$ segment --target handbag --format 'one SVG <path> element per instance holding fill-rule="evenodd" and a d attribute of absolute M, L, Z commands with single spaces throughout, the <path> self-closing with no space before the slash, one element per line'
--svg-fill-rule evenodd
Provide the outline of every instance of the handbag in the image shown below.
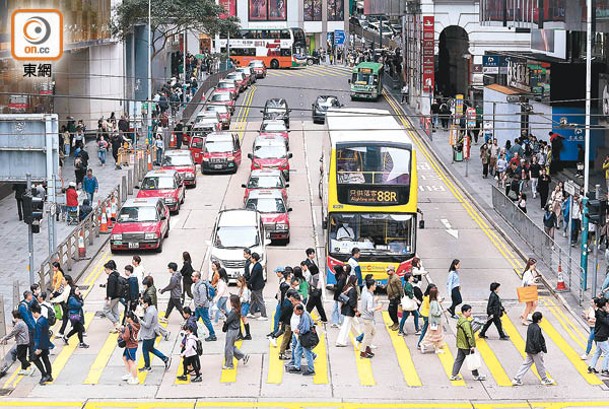
<path fill-rule="evenodd" d="M 69 319 L 71 323 L 81 322 L 81 315 L 78 313 L 74 314 L 69 314 Z"/>
<path fill-rule="evenodd" d="M 60 304 L 55 304 L 54 307 L 55 315 L 57 320 L 62 320 L 63 318 L 63 311 Z"/>
<path fill-rule="evenodd" d="M 429 329 L 432 331 L 436 331 L 438 328 L 438 324 L 436 323 L 430 323 L 429 325 Z"/>
<path fill-rule="evenodd" d="M 415 311 L 417 308 L 417 303 L 411 298 L 406 295 L 404 295 L 401 300 L 401 304 L 403 312 L 404 311 Z"/>
<path fill-rule="evenodd" d="M 344 304 L 348 303 L 349 299 L 349 298 L 345 293 L 341 293 L 338 297 L 338 301 L 343 304 Z"/>
<path fill-rule="evenodd" d="M 119 336 L 117 340 L 117 344 L 118 348 L 125 348 L 126 346 L 126 341 L 121 337 L 123 336 Z"/>
<path fill-rule="evenodd" d="M 517 287 L 517 289 L 518 301 L 522 303 L 523 302 L 533 302 L 538 300 L 538 291 L 537 286 L 532 285 L 534 286 Z"/>
<path fill-rule="evenodd" d="M 465 357 L 465 363 L 469 371 L 474 371 L 480 369 L 482 365 L 480 355 L 477 353 L 471 353 Z"/>
<path fill-rule="evenodd" d="M 222 328 L 222 332 L 225 333 L 228 331 L 228 325 L 226 321 L 223 324 Z"/>
<path fill-rule="evenodd" d="M 312 326 L 310 331 L 306 333 L 299 336 L 299 340 L 302 346 L 303 347 L 309 349 L 315 348 L 319 343 L 319 337 L 314 326 Z"/>

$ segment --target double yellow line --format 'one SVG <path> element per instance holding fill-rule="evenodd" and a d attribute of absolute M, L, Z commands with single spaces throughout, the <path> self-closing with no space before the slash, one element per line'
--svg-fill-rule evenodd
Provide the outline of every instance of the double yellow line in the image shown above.
<path fill-rule="evenodd" d="M 242 143 L 247 123 L 246 121 L 248 117 L 251 106 L 254 96 L 256 90 L 256 86 L 252 85 L 249 90 L 245 97 L 244 102 L 240 109 L 235 122 L 236 124 L 236 130 L 239 134 L 240 143 L 241 141 Z"/>
<path fill-rule="evenodd" d="M 394 97 L 390 95 L 383 89 L 383 95 L 406 130 L 417 149 L 417 151 L 421 152 L 438 176 L 457 200 L 463 207 L 467 213 L 474 221 L 511 266 L 512 266 L 515 272 L 520 275 L 523 268 L 522 261 L 510 250 L 506 244 L 489 225 L 478 212 L 476 208 L 471 203 L 459 190 L 455 184 L 449 179 L 447 173 L 439 165 L 426 146 L 421 141 L 418 134 L 414 131 L 414 125 L 406 118 Z"/>

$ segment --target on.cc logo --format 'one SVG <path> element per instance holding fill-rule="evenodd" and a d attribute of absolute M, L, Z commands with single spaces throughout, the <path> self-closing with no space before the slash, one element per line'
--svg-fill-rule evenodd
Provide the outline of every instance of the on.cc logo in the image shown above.
<path fill-rule="evenodd" d="M 33 61 L 47 61 L 59 59 L 63 53 L 63 17 L 61 11 L 54 9 L 20 9 L 13 12 L 11 20 L 11 51 L 12 55 L 16 60 Z"/>

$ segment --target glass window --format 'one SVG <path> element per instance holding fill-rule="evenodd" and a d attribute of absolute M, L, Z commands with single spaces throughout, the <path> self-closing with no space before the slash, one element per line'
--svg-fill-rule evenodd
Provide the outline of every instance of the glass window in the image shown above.
<path fill-rule="evenodd" d="M 287 153 L 285 145 L 259 145 L 254 147 L 254 156 L 258 158 L 264 159 L 271 158 L 285 158 L 287 155 Z"/>
<path fill-rule="evenodd" d="M 188 155 L 172 155 L 170 156 L 165 156 L 163 159 L 163 166 L 188 166 L 193 165 L 193 163 L 192 158 Z"/>
<path fill-rule="evenodd" d="M 263 188 L 283 188 L 284 186 L 281 177 L 274 177 L 264 176 L 262 177 L 252 177 L 249 179 L 247 187 L 250 189 Z"/>
<path fill-rule="evenodd" d="M 352 83 L 356 85 L 369 85 L 374 86 L 378 85 L 378 76 L 375 74 L 370 74 L 358 72 L 359 73 L 354 73 L 352 76 Z"/>
<path fill-rule="evenodd" d="M 253 209 L 258 211 L 262 213 L 285 213 L 286 211 L 285 205 L 282 199 L 278 198 L 260 198 L 256 199 L 249 199 L 246 204 L 246 208 Z"/>
<path fill-rule="evenodd" d="M 224 249 L 245 248 L 251 248 L 259 245 L 259 237 L 256 227 L 246 226 L 241 227 L 233 226 L 227 227 L 218 227 L 216 235 L 216 239 L 214 244 L 216 248 Z"/>
<path fill-rule="evenodd" d="M 289 49 L 281 49 L 280 51 L 280 55 L 282 56 L 286 56 L 288 57 L 292 55 L 292 51 Z"/>
<path fill-rule="evenodd" d="M 368 146 L 350 146 L 337 149 L 337 172 L 338 184 L 364 184 L 383 185 L 400 184 L 404 185 L 410 183 L 410 171 L 411 151 L 403 148 L 387 147 L 376 145 L 370 145 Z"/>
<path fill-rule="evenodd" d="M 118 218 L 118 223 L 139 222 L 158 221 L 158 214 L 156 208 L 153 206 L 144 206 L 142 207 L 123 207 L 120 212 Z"/>
<path fill-rule="evenodd" d="M 280 38 L 283 39 L 291 39 L 290 31 L 286 29 L 282 29 L 280 33 Z"/>
<path fill-rule="evenodd" d="M 385 257 L 389 260 L 399 261 L 415 253 L 415 219 L 412 215 L 403 214 L 361 213 L 359 214 L 331 214 L 329 220 L 329 233 L 330 253 L 342 256 L 350 255 L 353 247 L 360 248 L 363 260 L 367 257 L 381 258 Z"/>
<path fill-rule="evenodd" d="M 150 176 L 152 177 L 147 177 L 143 180 L 141 188 L 143 190 L 154 190 L 171 189 L 175 189 L 177 186 L 173 177 L 166 177 Z"/>
<path fill-rule="evenodd" d="M 229 141 L 208 141 L 205 145 L 206 152 L 211 153 L 217 153 L 232 152 L 233 150 L 233 143 Z"/>

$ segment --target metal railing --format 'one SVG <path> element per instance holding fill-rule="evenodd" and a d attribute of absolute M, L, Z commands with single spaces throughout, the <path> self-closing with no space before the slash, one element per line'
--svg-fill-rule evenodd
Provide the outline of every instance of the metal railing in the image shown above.
<path fill-rule="evenodd" d="M 570 257 L 568 252 L 560 247 L 540 226 L 536 225 L 530 217 L 519 209 L 517 205 L 500 190 L 492 185 L 492 203 L 495 210 L 516 232 L 525 242 L 529 246 L 536 258 L 546 268 L 540 268 L 543 278 L 549 287 L 555 289 L 561 274 L 568 290 L 577 301 L 579 305 L 583 304 L 584 294 L 582 282 L 584 275 L 579 261 Z M 561 234 L 557 229 L 556 233 Z"/>
<path fill-rule="evenodd" d="M 197 107 L 201 104 L 206 92 L 212 88 L 216 86 L 220 79 L 224 78 L 230 72 L 234 71 L 234 67 L 230 69 L 212 74 L 205 79 L 200 85 L 195 94 L 187 105 L 184 109 L 182 115 L 182 119 L 187 123 L 190 121 Z"/>
<path fill-rule="evenodd" d="M 101 247 L 110 236 L 100 234 L 100 223 L 102 211 L 114 202 L 119 210 L 121 206 L 133 192 L 134 186 L 140 183 L 148 171 L 148 167 L 152 162 L 154 150 L 146 147 L 135 149 L 133 156 L 133 169 L 129 169 L 127 175 L 122 176 L 121 181 L 104 200 L 99 202 L 98 206 L 78 224 L 65 240 L 60 243 L 52 254 L 42 262 L 37 274 L 41 288 L 48 289 L 52 280 L 52 263 L 56 261 L 60 263 L 65 271 L 71 271 L 77 262 L 87 259 L 79 256 L 79 240 L 82 235 L 84 241 L 85 251 L 90 247 L 94 246 L 96 242 L 102 236 Z M 75 282 L 83 271 L 81 271 L 74 276 Z"/>

